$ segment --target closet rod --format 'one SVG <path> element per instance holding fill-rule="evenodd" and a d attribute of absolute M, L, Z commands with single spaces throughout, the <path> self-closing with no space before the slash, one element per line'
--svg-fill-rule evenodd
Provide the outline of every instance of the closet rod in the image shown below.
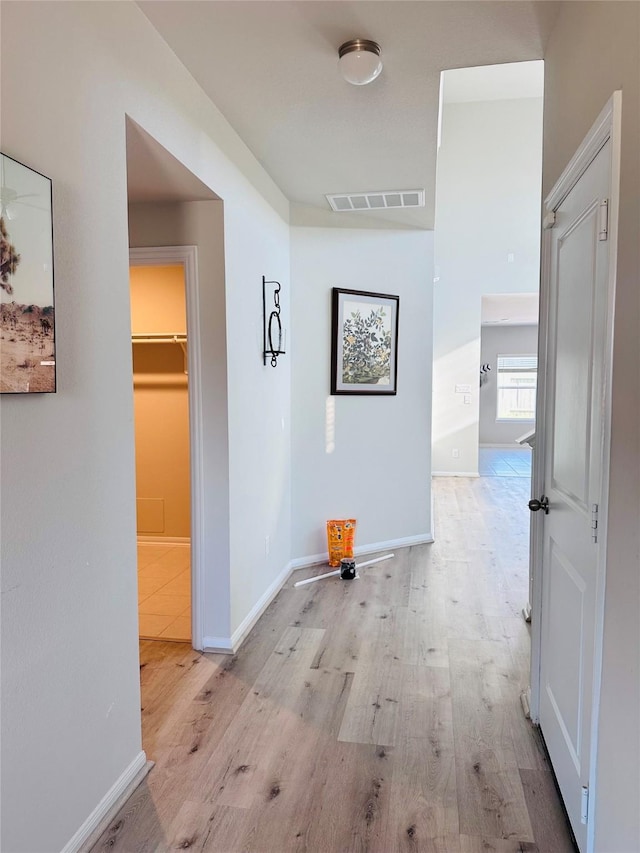
<path fill-rule="evenodd" d="M 183 352 L 184 364 L 184 373 L 188 375 L 187 360 L 188 355 L 187 350 L 187 335 L 183 333 L 166 333 L 164 334 L 131 334 L 132 344 L 141 343 L 145 344 L 158 343 L 172 343 L 179 344 Z"/>
<path fill-rule="evenodd" d="M 167 333 L 163 334 L 132 334 L 132 343 L 177 343 L 182 344 L 187 342 L 187 335 L 183 333 Z"/>

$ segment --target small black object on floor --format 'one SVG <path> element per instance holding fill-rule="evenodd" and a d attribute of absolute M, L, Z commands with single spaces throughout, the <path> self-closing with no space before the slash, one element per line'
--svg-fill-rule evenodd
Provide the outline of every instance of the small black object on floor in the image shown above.
<path fill-rule="evenodd" d="M 356 576 L 356 566 L 355 559 L 347 558 L 341 560 L 341 566 L 340 573 L 341 579 L 353 580 Z"/>

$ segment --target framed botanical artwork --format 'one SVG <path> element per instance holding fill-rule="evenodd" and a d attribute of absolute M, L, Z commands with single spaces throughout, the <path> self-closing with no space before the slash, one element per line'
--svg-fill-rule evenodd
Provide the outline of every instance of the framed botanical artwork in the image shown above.
<path fill-rule="evenodd" d="M 331 369 L 331 395 L 395 395 L 397 387 L 397 363 L 399 296 L 336 288 L 332 290 L 332 346 Z"/>
<path fill-rule="evenodd" d="M 52 222 L 52 184 L 50 179 L 6 155 L 0 153 L 0 393 L 29 393 L 56 392 L 55 324 Z"/>

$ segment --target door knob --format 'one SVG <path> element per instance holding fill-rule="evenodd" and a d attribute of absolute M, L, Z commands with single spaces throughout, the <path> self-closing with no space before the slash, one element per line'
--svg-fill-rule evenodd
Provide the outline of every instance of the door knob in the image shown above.
<path fill-rule="evenodd" d="M 549 501 L 547 497 L 543 495 L 540 500 L 533 499 L 528 502 L 528 507 L 532 512 L 536 512 L 542 509 L 544 510 L 545 514 L 549 514 Z"/>

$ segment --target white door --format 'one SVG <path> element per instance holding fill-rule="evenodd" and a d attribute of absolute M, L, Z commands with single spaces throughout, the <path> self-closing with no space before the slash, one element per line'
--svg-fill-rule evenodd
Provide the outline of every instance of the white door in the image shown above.
<path fill-rule="evenodd" d="M 540 653 L 540 725 L 580 851 L 586 851 L 587 828 L 581 818 L 584 807 L 583 789 L 589 785 L 598 555 L 597 531 L 593 529 L 597 504 L 601 504 L 603 420 L 610 241 L 606 238 L 606 213 L 611 181 L 611 140 L 607 141 L 560 205 L 551 234 L 544 455 L 544 480 L 549 512 L 543 518 L 541 638 Z"/>

